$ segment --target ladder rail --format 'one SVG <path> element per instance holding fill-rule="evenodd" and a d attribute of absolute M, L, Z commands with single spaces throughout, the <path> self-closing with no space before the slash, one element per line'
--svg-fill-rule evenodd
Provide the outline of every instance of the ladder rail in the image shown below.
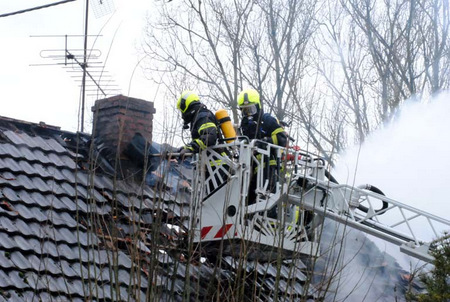
<path fill-rule="evenodd" d="M 450 226 L 450 220 L 445 219 L 436 215 L 432 214 L 414 207 L 385 196 L 369 191 L 357 188 L 350 185 L 342 184 L 336 184 L 328 182 L 319 181 L 319 185 L 325 188 L 329 187 L 333 189 L 336 188 L 340 189 L 343 188 L 349 189 L 359 193 L 373 197 L 380 200 L 383 200 L 396 207 L 407 210 L 416 214 L 427 217 L 432 220 L 445 224 Z M 383 213 L 387 212 L 387 209 L 383 212 Z"/>
<path fill-rule="evenodd" d="M 304 195 L 296 196 L 289 195 L 290 202 L 303 207 L 314 212 L 382 239 L 400 246 L 402 251 L 408 254 L 425 261 L 432 261 L 432 257 L 429 253 L 428 249 L 434 240 L 444 234 L 439 234 L 436 225 L 439 224 L 441 231 L 450 230 L 450 221 L 448 220 L 377 193 L 344 184 L 338 184 L 315 179 L 317 178 L 307 176 L 307 178 L 314 187 L 311 191 L 317 190 L 319 188 L 324 191 L 329 195 L 326 201 L 332 201 L 330 208 L 327 203 L 323 205 L 318 202 L 316 198 L 312 198 L 312 193 Z M 372 203 L 369 201 L 369 210 L 365 213 L 358 211 L 355 205 L 352 208 L 351 198 L 365 196 L 389 203 L 388 207 L 378 212 L 373 207 Z M 417 227 L 425 231 L 430 234 L 434 235 L 434 239 L 424 239 L 418 234 Z"/>
<path fill-rule="evenodd" d="M 363 232 L 399 246 L 401 251 L 420 260 L 428 262 L 432 262 L 434 258 L 429 254 L 429 244 L 423 243 L 416 244 L 414 240 L 406 235 L 398 232 L 394 232 L 383 225 L 377 225 L 374 221 L 371 225 L 366 221 L 360 221 L 354 220 L 349 216 L 344 215 L 329 211 L 325 208 L 320 206 L 315 206 L 311 204 L 305 204 L 300 201 L 301 196 L 289 195 L 289 200 L 294 204 L 302 204 L 302 209 L 312 211 L 317 214 L 321 215 L 344 225 Z"/>

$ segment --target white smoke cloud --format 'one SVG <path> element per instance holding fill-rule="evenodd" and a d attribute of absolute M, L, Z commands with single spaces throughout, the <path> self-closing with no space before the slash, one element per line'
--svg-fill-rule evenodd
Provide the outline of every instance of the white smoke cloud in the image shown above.
<path fill-rule="evenodd" d="M 448 189 L 450 182 L 450 92 L 445 92 L 428 102 L 413 100 L 407 101 L 393 122 L 376 131 L 360 146 L 355 146 L 342 155 L 332 175 L 341 183 L 351 184 L 355 186 L 368 183 L 380 188 L 388 197 L 446 219 L 450 221 L 450 196 Z M 375 243 L 381 251 L 385 251 L 394 257 L 404 270 L 414 269 L 424 263 L 401 253 L 398 247 L 379 239 L 369 236 Z M 361 301 L 361 297 L 368 294 L 371 298 L 366 297 L 367 302 L 380 292 L 376 288 L 370 293 L 366 290 L 355 290 L 354 286 L 341 284 L 339 291 L 341 299 L 353 290 L 352 294 L 343 299 L 347 301 Z M 368 272 L 363 272 L 359 275 L 355 272 L 362 269 L 361 263 L 355 262 L 347 266 L 346 270 L 352 272 L 352 278 L 372 278 Z M 433 234 L 426 234 L 425 240 L 435 239 Z M 357 240 L 352 237 L 348 241 Z"/>
<path fill-rule="evenodd" d="M 446 92 L 427 103 L 415 101 L 409 101 L 391 124 L 373 133 L 362 146 L 356 146 L 348 150 L 339 161 L 336 169 L 333 173 L 339 182 L 357 185 L 367 183 L 374 185 L 382 190 L 389 197 L 409 205 L 426 211 L 446 219 L 450 219 L 450 195 L 447 189 L 450 183 L 450 93 Z"/>

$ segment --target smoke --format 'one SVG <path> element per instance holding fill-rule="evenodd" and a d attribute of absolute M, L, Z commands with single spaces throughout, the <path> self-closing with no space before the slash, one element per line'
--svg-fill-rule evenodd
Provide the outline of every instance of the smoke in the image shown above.
<path fill-rule="evenodd" d="M 342 156 L 334 173 L 338 180 L 352 184 L 370 183 L 380 188 L 388 196 L 415 207 L 422 209 L 439 216 L 446 215 L 449 219 L 450 199 L 446 189 L 450 182 L 450 93 L 443 93 L 434 99 L 427 103 L 412 100 L 407 102 L 401 111 L 391 124 L 371 135 L 362 146 L 353 147 Z"/>
<path fill-rule="evenodd" d="M 394 258 L 384 253 L 363 233 L 357 230 L 347 228 L 343 225 L 326 219 L 320 244 L 323 255 L 322 261 L 317 261 L 314 268 L 317 275 L 325 277 L 314 282 L 321 285 L 320 289 L 324 291 L 325 301 L 372 302 L 404 301 L 404 295 L 403 288 L 407 286 L 408 281 L 403 278 L 404 273 Z"/>
<path fill-rule="evenodd" d="M 355 146 L 342 155 L 333 174 L 339 182 L 354 185 L 371 184 L 381 189 L 388 197 L 446 219 L 450 219 L 450 198 L 447 188 L 450 183 L 450 116 L 450 94 L 446 91 L 428 102 L 412 99 L 406 102 L 402 109 L 391 123 L 376 131 L 360 146 Z M 378 284 L 379 278 L 396 278 L 392 271 L 386 275 L 386 268 L 395 268 L 398 272 L 402 269 L 410 271 L 422 265 L 419 261 L 401 253 L 398 247 L 379 239 L 368 236 L 375 245 L 368 248 L 361 247 L 361 236 L 353 230 L 341 243 L 345 246 L 338 249 L 345 252 L 342 262 L 347 266 L 342 269 L 343 276 L 348 278 L 350 282 L 341 282 L 337 285 L 339 294 L 334 297 L 337 301 L 384 301 L 382 292 L 395 294 L 395 284 Z M 377 260 L 383 251 L 394 257 L 393 263 L 386 265 L 390 258 L 386 254 L 382 264 Z M 425 240 L 434 239 L 432 234 L 421 234 Z M 354 255 L 364 249 L 367 257 Z M 374 264 L 377 268 L 384 267 L 383 272 L 373 270 Z M 369 259 L 370 263 L 365 263 Z"/>

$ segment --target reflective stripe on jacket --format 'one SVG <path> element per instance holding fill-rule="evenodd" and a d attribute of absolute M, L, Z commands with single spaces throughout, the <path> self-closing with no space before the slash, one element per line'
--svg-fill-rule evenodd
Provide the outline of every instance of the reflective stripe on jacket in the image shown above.
<path fill-rule="evenodd" d="M 216 124 L 216 119 L 214 114 L 203 105 L 198 111 L 190 125 L 192 141 L 184 147 L 190 150 L 195 153 L 197 153 L 202 150 L 205 150 L 208 146 L 212 146 L 216 144 L 218 136 L 218 130 Z"/>

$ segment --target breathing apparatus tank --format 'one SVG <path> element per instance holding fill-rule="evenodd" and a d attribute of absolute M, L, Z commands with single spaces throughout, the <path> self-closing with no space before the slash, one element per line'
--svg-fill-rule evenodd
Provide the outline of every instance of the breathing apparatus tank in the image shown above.
<path fill-rule="evenodd" d="M 220 109 L 216 111 L 215 116 L 225 138 L 227 143 L 231 143 L 236 137 L 236 132 L 232 124 L 231 119 L 228 114 L 228 112 L 224 109 Z M 232 138 L 230 139 L 227 138 Z"/>

